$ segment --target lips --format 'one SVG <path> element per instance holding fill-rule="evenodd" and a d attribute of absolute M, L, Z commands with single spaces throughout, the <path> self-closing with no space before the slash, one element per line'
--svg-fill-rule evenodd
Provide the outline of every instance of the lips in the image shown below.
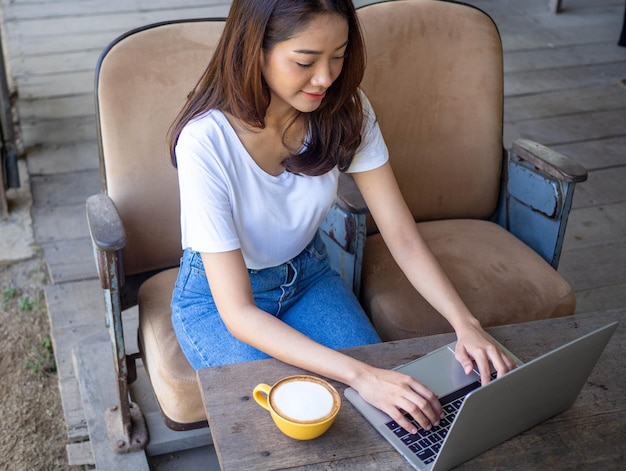
<path fill-rule="evenodd" d="M 312 100 L 320 100 L 324 98 L 326 93 L 325 91 L 320 93 L 313 93 L 302 91 L 303 94 L 308 98 Z"/>

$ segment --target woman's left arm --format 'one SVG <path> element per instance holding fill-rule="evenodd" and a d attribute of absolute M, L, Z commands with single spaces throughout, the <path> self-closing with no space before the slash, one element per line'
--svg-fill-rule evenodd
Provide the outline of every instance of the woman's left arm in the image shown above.
<path fill-rule="evenodd" d="M 514 368 L 514 363 L 482 328 L 478 320 L 471 314 L 421 235 L 405 201 L 401 193 L 389 162 L 376 169 L 352 174 L 353 178 L 362 194 L 382 236 L 394 259 L 413 286 L 434 308 L 446 318 L 456 332 L 457 338 L 456 357 L 468 374 L 472 371 L 474 359 L 484 384 L 490 380 L 489 363 L 493 364 L 499 376 Z"/>

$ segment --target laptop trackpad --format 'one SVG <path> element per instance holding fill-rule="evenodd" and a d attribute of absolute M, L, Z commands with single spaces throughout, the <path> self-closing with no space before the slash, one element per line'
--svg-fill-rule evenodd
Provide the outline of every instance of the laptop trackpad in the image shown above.
<path fill-rule="evenodd" d="M 397 368 L 397 370 L 413 377 L 418 381 L 423 384 L 440 397 L 444 396 L 476 381 L 479 380 L 479 376 L 474 372 L 470 375 L 466 375 L 462 367 L 455 357 L 453 352 L 446 346 L 411 362 Z"/>

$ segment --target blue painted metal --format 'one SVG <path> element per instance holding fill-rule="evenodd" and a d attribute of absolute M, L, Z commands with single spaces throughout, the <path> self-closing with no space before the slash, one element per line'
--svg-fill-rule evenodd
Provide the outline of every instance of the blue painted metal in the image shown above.
<path fill-rule="evenodd" d="M 570 183 L 555 179 L 543 173 L 527 162 L 521 160 L 514 155 L 510 155 L 506 162 L 499 205 L 492 219 L 520 239 L 534 250 L 556 269 L 559 263 L 567 221 L 571 207 L 575 183 Z"/>
<path fill-rule="evenodd" d="M 560 182 L 552 179 L 536 172 L 533 167 L 524 162 L 510 161 L 508 169 L 508 182 L 507 189 L 510 196 L 520 201 L 535 211 L 538 211 L 551 218 L 558 218 L 562 209 L 562 203 L 563 197 Z"/>
<path fill-rule="evenodd" d="M 360 295 L 361 270 L 363 251 L 366 237 L 365 214 L 352 213 L 335 204 L 320 227 L 320 233 L 326 245 L 331 265 L 343 278 L 357 296 Z"/>

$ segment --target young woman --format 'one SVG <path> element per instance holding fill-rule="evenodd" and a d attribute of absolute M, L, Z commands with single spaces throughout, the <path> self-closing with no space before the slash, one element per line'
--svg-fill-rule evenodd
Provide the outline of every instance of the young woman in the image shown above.
<path fill-rule="evenodd" d="M 491 362 L 500 376 L 515 366 L 493 342 L 470 313 L 422 239 L 400 193 L 388 161 L 388 153 L 369 102 L 358 88 L 365 66 L 365 53 L 355 10 L 350 0 L 234 0 L 215 54 L 173 126 L 171 136 L 171 150 L 180 180 L 182 240 L 184 253 L 172 303 L 172 319 L 181 347 L 194 368 L 272 357 L 354 387 L 367 401 L 384 411 L 409 431 L 416 431 L 400 412 L 407 411 L 426 429 L 439 422 L 442 410 L 436 396 L 419 382 L 396 372 L 378 369 L 340 353 L 337 349 L 381 341 L 358 302 L 336 272 L 330 269 L 318 228 L 335 200 L 339 172 L 351 172 L 393 256 L 417 290 L 450 322 L 457 336 L 456 358 L 469 373 L 474 359 L 486 382 Z"/>

